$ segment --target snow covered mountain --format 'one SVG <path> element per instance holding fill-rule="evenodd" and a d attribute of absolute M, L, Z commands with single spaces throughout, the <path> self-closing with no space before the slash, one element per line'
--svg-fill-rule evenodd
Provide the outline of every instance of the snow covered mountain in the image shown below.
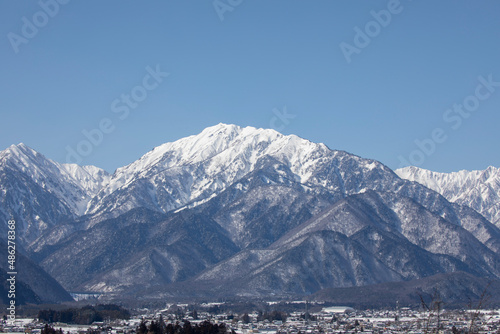
<path fill-rule="evenodd" d="M 238 294 L 247 288 L 257 294 L 282 293 L 310 293 L 327 287 L 359 285 L 418 278 L 458 270 L 485 277 L 500 277 L 500 230 L 471 208 L 448 201 L 438 193 L 418 183 L 401 179 L 391 170 L 377 161 L 365 159 L 293 136 L 285 136 L 276 131 L 220 124 L 193 136 L 159 146 L 135 162 L 116 171 L 102 188 L 90 201 L 84 216 L 77 221 L 60 224 L 42 234 L 29 248 L 35 258 L 68 289 L 101 291 L 116 294 L 142 293 L 155 295 L 182 282 L 193 292 L 200 286 Z M 152 278 L 146 285 L 142 279 L 145 275 Z M 75 223 L 85 227 L 75 229 Z"/>
<path fill-rule="evenodd" d="M 194 281 L 213 283 L 212 289 L 222 292 L 231 289 L 234 294 L 264 295 L 273 293 L 278 287 L 282 292 L 295 293 L 310 293 L 328 287 L 358 286 L 383 282 L 414 279 L 445 272 L 466 271 L 482 277 L 498 277 L 500 273 L 498 254 L 489 249 L 466 230 L 439 217 L 408 198 L 388 193 L 368 191 L 361 194 L 349 196 L 337 202 L 285 234 L 278 240 L 265 249 L 246 249 L 200 274 Z"/>
<path fill-rule="evenodd" d="M 19 236 L 22 241 L 31 242 L 45 230 L 63 221 L 71 220 L 85 213 L 88 202 L 104 186 L 109 182 L 110 175 L 103 170 L 93 166 L 80 166 L 73 164 L 61 164 L 48 159 L 41 154 L 21 143 L 17 145 L 13 145 L 0 153 L 0 219 L 7 221 L 10 217 L 14 217 L 18 223 Z"/>
<path fill-rule="evenodd" d="M 320 289 L 414 279 L 436 274 L 461 271 L 481 277 L 500 278 L 500 229 L 475 210 L 457 202 L 451 202 L 437 192 L 419 183 L 403 179 L 383 164 L 291 135 L 286 136 L 273 130 L 218 124 L 192 136 L 158 146 L 130 165 L 117 169 L 112 176 L 97 168 L 58 164 L 21 144 L 0 152 L 0 212 L 5 216 L 12 214 L 24 224 L 23 239 L 30 255 L 66 289 L 100 291 L 116 295 L 156 295 L 218 290 L 222 293 L 243 294 L 245 289 L 256 294 L 311 293 Z"/>
<path fill-rule="evenodd" d="M 230 187 L 237 193 L 250 191 L 248 182 L 239 182 L 258 171 L 260 180 L 266 184 L 293 184 L 312 194 L 328 194 L 332 203 L 348 196 L 369 190 L 391 192 L 411 198 L 431 211 L 467 229 L 475 229 L 474 234 L 486 243 L 496 231 L 478 215 L 451 205 L 444 198 L 420 184 L 402 180 L 389 168 L 377 161 L 361 158 L 343 151 L 331 150 L 323 144 L 317 144 L 293 135 L 286 136 L 269 129 L 243 128 L 234 125 L 218 124 L 203 131 L 199 134 L 157 147 L 132 164 L 117 170 L 112 176 L 109 182 L 90 202 L 86 213 L 92 217 L 90 226 L 105 219 L 116 217 L 134 208 L 143 207 L 163 213 L 198 206 L 217 196 Z M 238 229 L 238 220 L 232 218 L 224 227 L 230 230 Z"/>
<path fill-rule="evenodd" d="M 498 227 L 500 227 L 500 168 L 489 167 L 485 170 L 473 171 L 469 171 L 463 170 L 458 172 L 448 173 L 443 173 L 435 172 L 411 166 L 399 169 L 395 171 L 400 177 L 408 180 L 417 182 L 439 193 L 451 202 L 453 202 L 473 208 Z"/>
<path fill-rule="evenodd" d="M 136 207 L 145 207 L 159 211 L 166 212 L 186 206 L 191 207 L 204 203 L 253 170 L 262 157 L 273 157 L 279 162 L 284 160 L 291 171 L 296 182 L 307 183 L 311 177 L 317 160 L 330 151 L 325 145 L 313 143 L 293 135 L 285 136 L 273 130 L 258 129 L 250 127 L 243 128 L 233 125 L 220 124 L 206 129 L 199 134 L 157 147 L 135 162 L 116 171 L 109 182 L 91 202 L 87 214 L 101 215 L 105 217 L 116 216 Z"/>
<path fill-rule="evenodd" d="M 132 164 L 118 169 L 113 175 L 108 185 L 101 190 L 91 201 L 86 213 L 93 216 L 98 221 L 106 218 L 115 217 L 133 208 L 144 207 L 161 212 L 167 212 L 181 208 L 197 206 L 216 196 L 247 174 L 269 163 L 269 168 L 278 170 L 278 179 L 266 181 L 272 183 L 293 182 L 312 189 L 318 187 L 332 193 L 336 200 L 368 189 L 383 190 L 401 188 L 404 184 L 388 167 L 376 161 L 362 158 L 342 151 L 331 150 L 324 144 L 311 142 L 293 135 L 285 136 L 274 130 L 249 127 L 243 128 L 235 125 L 219 124 L 212 127 L 207 128 L 199 134 L 157 147 Z"/>

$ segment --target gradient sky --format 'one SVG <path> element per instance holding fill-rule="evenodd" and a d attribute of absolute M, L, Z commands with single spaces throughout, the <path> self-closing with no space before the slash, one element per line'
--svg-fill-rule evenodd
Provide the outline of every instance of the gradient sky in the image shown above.
<path fill-rule="evenodd" d="M 4 1 L 0 2 L 1 115 L 0 149 L 22 142 L 56 161 L 66 162 L 68 146 L 75 150 L 86 138 L 82 132 L 102 127 L 107 130 L 80 163 L 99 166 L 111 172 L 137 159 L 155 146 L 200 132 L 204 128 L 221 122 L 267 128 L 276 126 L 285 134 L 293 134 L 368 158 L 377 159 L 392 168 L 401 167 L 401 158 L 421 167 L 444 172 L 500 166 L 499 146 L 500 140 L 500 83 L 486 88 L 478 78 L 500 82 L 500 2 L 494 0 L 476 1 L 396 1 L 266 0 L 217 0 L 221 9 L 217 12 L 212 1 L 189 0 L 139 1 L 67 1 L 55 9 L 53 0 L 36 1 Z M 170 75 L 157 84 L 149 79 L 145 82 L 151 90 L 143 88 L 143 78 L 157 67 Z M 120 98 L 134 91 L 140 100 L 133 110 Z M 276 121 L 275 113 L 286 108 L 288 114 L 296 115 L 285 123 Z M 340 46 L 355 45 L 359 46 L 348 62 Z M 369 42 L 356 35 L 356 26 L 364 33 L 370 28 Z M 446 110 L 462 103 L 468 103 L 469 111 Z M 376 22 L 372 12 L 381 14 L 383 25 Z M 35 33 L 28 27 L 35 23 L 39 25 Z M 389 7 L 391 17 L 384 16 Z"/>

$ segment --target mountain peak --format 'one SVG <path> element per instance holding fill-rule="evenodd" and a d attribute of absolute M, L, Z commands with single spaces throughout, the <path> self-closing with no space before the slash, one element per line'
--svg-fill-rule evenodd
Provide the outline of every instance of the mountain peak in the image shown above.
<path fill-rule="evenodd" d="M 138 160 L 130 165 L 118 169 L 115 173 L 119 174 L 125 172 L 135 174 L 152 166 L 160 164 L 164 168 L 170 168 L 174 166 L 179 166 L 191 164 L 210 159 L 228 150 L 233 152 L 247 150 L 253 147 L 259 143 L 265 142 L 267 146 L 276 139 L 286 137 L 276 131 L 271 129 L 260 129 L 253 127 L 242 127 L 232 124 L 219 123 L 219 124 L 206 128 L 201 132 L 197 134 L 182 138 L 173 142 L 168 142 L 156 147 Z"/>
<path fill-rule="evenodd" d="M 22 143 L 20 143 L 16 145 L 14 144 L 8 147 L 4 152 L 8 152 L 15 155 L 28 155 L 33 156 L 37 154 L 37 152 L 28 146 L 21 142 Z"/>
<path fill-rule="evenodd" d="M 294 135 L 284 135 L 272 129 L 265 129 L 248 126 L 242 127 L 231 124 L 220 123 L 205 129 L 200 133 L 158 146 L 131 164 L 117 169 L 108 185 L 101 191 L 100 196 L 111 196 L 116 191 L 120 192 L 130 187 L 144 187 L 151 182 L 161 183 L 162 194 L 150 192 L 151 200 L 156 204 L 158 196 L 175 196 L 175 200 L 160 209 L 166 211 L 178 208 L 207 194 L 218 194 L 234 182 L 255 169 L 263 158 L 269 158 L 290 168 L 293 177 L 305 182 L 312 174 L 311 164 L 320 156 L 333 154 L 325 145 L 311 142 Z M 123 210 L 137 206 L 136 199 L 124 198 Z M 99 201 L 94 201 L 97 206 L 90 202 L 88 213 L 94 213 L 104 208 Z M 182 174 L 183 181 L 178 183 L 170 183 L 178 173 Z M 120 201 L 113 199 L 106 206 L 112 206 Z M 138 186 L 137 180 L 143 180 L 142 186 Z M 158 209 L 158 205 L 152 203 L 152 208 Z"/>
<path fill-rule="evenodd" d="M 449 201 L 468 206 L 474 209 L 497 226 L 500 226 L 500 169 L 491 166 L 484 170 L 475 170 L 471 171 L 463 170 L 457 172 L 445 173 L 435 172 L 411 166 L 399 169 L 395 171 L 401 178 L 420 183 L 444 196 Z"/>
<path fill-rule="evenodd" d="M 42 189 L 59 200 L 72 213 L 76 215 L 81 215 L 85 210 L 88 202 L 100 189 L 106 185 L 111 176 L 103 170 L 93 166 L 82 166 L 67 164 L 61 164 L 51 160 L 23 143 L 9 146 L 6 150 L 0 151 L 0 170 L 9 172 L 5 175 L 16 175 L 13 178 L 21 179 L 26 177 L 34 181 L 39 190 L 38 191 Z M 48 195 L 39 195 L 42 197 Z M 63 213 L 67 215 L 68 211 Z M 2 186 L 0 183 L 0 190 Z"/>
<path fill-rule="evenodd" d="M 10 162 L 11 165 L 21 167 L 19 166 L 23 166 L 26 168 L 33 163 L 38 164 L 44 164 L 46 159 L 43 155 L 34 150 L 23 143 L 18 144 L 9 146 L 6 150 L 0 151 L 0 160 L 6 162 Z"/>
<path fill-rule="evenodd" d="M 219 123 L 219 124 L 205 128 L 201 133 L 211 133 L 209 134 L 221 133 L 240 132 L 243 128 L 239 126 L 234 124 Z"/>
<path fill-rule="evenodd" d="M 211 138 L 207 141 L 211 141 L 217 138 L 224 139 L 229 141 L 233 139 L 238 136 L 250 137 L 261 136 L 273 137 L 274 138 L 281 137 L 285 136 L 275 130 L 271 129 L 258 128 L 250 126 L 242 127 L 237 125 L 231 124 L 220 123 L 210 127 L 205 128 L 202 132 L 194 136 L 201 138 Z"/>

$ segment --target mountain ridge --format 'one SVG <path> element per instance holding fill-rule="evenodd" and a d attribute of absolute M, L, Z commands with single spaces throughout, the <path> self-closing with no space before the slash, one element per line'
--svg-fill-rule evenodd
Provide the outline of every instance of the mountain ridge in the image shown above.
<path fill-rule="evenodd" d="M 274 130 L 229 125 L 221 123 L 198 134 L 160 145 L 129 165 L 119 168 L 111 175 L 95 167 L 59 164 L 22 145 L 14 146 L 0 153 L 0 214 L 14 212 L 19 223 L 19 232 L 30 256 L 67 289 L 98 291 L 114 296 L 138 296 L 149 291 L 151 297 L 175 294 L 180 283 L 192 287 L 194 293 L 204 293 L 202 287 L 212 287 L 222 295 L 228 294 L 309 294 L 321 289 L 421 278 L 430 275 L 460 271 L 481 277 L 500 278 L 500 229 L 470 207 L 451 202 L 442 195 L 422 184 L 401 178 L 384 164 L 291 135 L 285 136 Z M 145 274 L 152 279 L 146 283 L 142 278 Z"/>
<path fill-rule="evenodd" d="M 480 213 L 498 227 L 500 227 L 500 168 L 490 166 L 484 170 L 476 170 L 472 171 L 462 170 L 457 172 L 447 173 L 436 172 L 412 166 L 394 170 L 402 178 L 420 183 L 433 190 L 441 194 L 451 202 L 453 202 L 468 206 Z"/>

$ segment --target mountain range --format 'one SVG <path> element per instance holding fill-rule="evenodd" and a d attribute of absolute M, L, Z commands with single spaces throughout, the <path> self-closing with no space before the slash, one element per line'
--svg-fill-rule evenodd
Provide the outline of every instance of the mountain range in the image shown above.
<path fill-rule="evenodd" d="M 500 227 L 500 168 L 496 168 L 491 166 L 484 170 L 476 171 L 469 171 L 463 170 L 458 172 L 448 173 L 443 173 L 435 172 L 412 166 L 410 167 L 402 168 L 395 171 L 400 177 L 411 181 L 415 181 L 439 193 L 451 202 L 458 203 L 472 208 L 481 214 L 498 227 Z"/>
<path fill-rule="evenodd" d="M 408 281 L 446 273 L 465 273 L 465 277 L 480 277 L 487 280 L 500 279 L 500 233 L 498 217 L 498 169 L 449 175 L 434 173 L 412 168 L 393 171 L 378 161 L 366 159 L 291 135 L 285 136 L 273 130 L 218 124 L 195 135 L 156 147 L 138 160 L 109 174 L 98 167 L 56 163 L 22 144 L 11 146 L 0 153 L 0 219 L 6 221 L 12 216 L 17 220 L 19 240 L 27 255 L 69 291 L 103 292 L 109 298 L 142 298 L 301 295 L 315 293 L 324 289 L 363 286 L 380 283 Z"/>

